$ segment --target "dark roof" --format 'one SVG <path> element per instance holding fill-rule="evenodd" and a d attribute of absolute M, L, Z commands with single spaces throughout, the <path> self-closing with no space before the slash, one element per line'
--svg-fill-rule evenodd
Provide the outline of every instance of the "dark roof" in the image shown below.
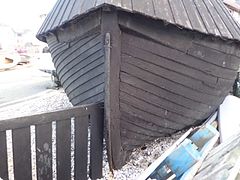
<path fill-rule="evenodd" d="M 163 20 L 168 23 L 183 27 L 190 30 L 198 31 L 202 33 L 221 37 L 225 39 L 231 39 L 240 40 L 240 30 L 239 25 L 233 18 L 224 4 L 222 0 L 58 0 L 52 10 L 48 15 L 46 19 L 38 32 L 37 36 L 40 40 L 44 40 L 43 35 L 56 29 L 74 19 L 91 11 L 95 10 L 100 7 L 104 5 L 111 5 L 116 7 L 122 10 L 133 13 L 139 13 L 152 18 L 156 19 Z"/>

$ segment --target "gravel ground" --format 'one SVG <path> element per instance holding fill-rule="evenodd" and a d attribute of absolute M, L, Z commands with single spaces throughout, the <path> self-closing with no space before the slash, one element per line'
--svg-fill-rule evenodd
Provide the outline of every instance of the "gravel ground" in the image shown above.
<path fill-rule="evenodd" d="M 137 178 L 148 166 L 162 154 L 178 139 L 182 136 L 184 132 L 179 132 L 169 137 L 160 138 L 149 144 L 148 144 L 141 148 L 135 150 L 132 154 L 128 163 L 120 170 L 114 171 L 113 174 L 110 173 L 109 168 L 107 161 L 106 150 L 104 150 L 104 156 L 103 163 L 104 171 L 103 169 L 104 178 L 101 179 L 133 180 Z M 56 110 L 60 110 L 66 108 L 72 107 L 72 106 L 63 90 L 61 89 L 59 90 L 55 90 L 44 95 L 36 99 L 31 100 L 2 108 L 0 110 L 0 120 L 29 115 Z"/>

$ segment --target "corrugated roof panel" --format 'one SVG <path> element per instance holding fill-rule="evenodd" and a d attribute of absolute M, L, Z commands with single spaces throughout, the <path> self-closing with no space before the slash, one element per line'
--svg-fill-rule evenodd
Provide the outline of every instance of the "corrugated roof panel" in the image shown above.
<path fill-rule="evenodd" d="M 95 1 L 97 0 L 90 0 L 92 1 L 88 0 L 90 1 L 85 0 L 82 5 L 81 10 L 81 12 L 85 12 L 89 10 L 90 9 L 95 6 Z"/>
<path fill-rule="evenodd" d="M 157 0 L 153 0 L 154 7 L 155 9 L 155 13 L 157 18 L 162 19 L 171 23 L 175 23 L 170 5 L 169 6 L 169 1 L 167 0 L 160 0 L 162 1 Z"/>
<path fill-rule="evenodd" d="M 219 13 L 216 10 L 216 9 L 210 0 L 204 0 L 203 3 L 204 1 L 207 8 L 208 8 L 209 12 L 211 15 L 222 36 L 227 37 L 232 37 L 232 36 L 227 27 L 220 16 L 219 17 Z"/>
<path fill-rule="evenodd" d="M 72 0 L 76 2 L 75 3 L 69 16 L 69 20 L 70 20 L 81 14 L 83 12 L 80 12 L 82 5 L 84 2 L 85 1 L 76 0 Z"/>
<path fill-rule="evenodd" d="M 57 8 L 58 11 L 53 12 L 52 15 L 52 16 L 48 24 L 48 29 L 53 29 L 53 27 L 55 27 L 59 26 L 58 21 L 57 23 L 57 18 L 62 10 L 64 10 L 62 9 L 66 7 L 64 6 L 63 6 L 66 1 L 62 1 L 60 0 Z"/>
<path fill-rule="evenodd" d="M 57 27 L 62 24 L 64 18 L 65 19 L 69 16 L 64 13 L 67 11 L 67 10 L 69 6 L 68 6 L 70 2 L 71 1 L 65 1 L 62 6 L 64 8 L 61 8 L 61 9 L 56 17 L 56 18 L 53 24 L 52 23 L 51 29 L 55 28 L 56 27 Z"/>
<path fill-rule="evenodd" d="M 212 1 L 212 2 L 214 6 L 218 12 L 218 13 L 220 12 L 224 12 L 219 14 L 219 15 L 222 19 L 223 21 L 226 25 L 228 29 L 231 33 L 234 38 L 239 38 L 239 36 L 235 28 L 232 23 L 231 24 L 230 18 L 228 18 L 223 10 L 216 1 Z"/>
<path fill-rule="evenodd" d="M 120 7 L 122 6 L 121 0 L 105 0 L 105 4 L 106 3 Z"/>
<path fill-rule="evenodd" d="M 240 39 L 240 34 L 239 25 L 235 20 L 234 21 L 232 16 L 229 16 L 230 13 L 226 6 L 222 3 L 220 3 L 216 1 L 212 0 L 215 7 L 216 6 L 216 8 L 220 7 L 218 13 L 220 12 L 224 12 L 219 14 L 219 15 L 223 17 L 221 18 L 225 17 L 226 21 L 223 19 L 225 24 L 226 24 L 229 30 L 235 39 Z M 217 6 L 218 3 L 219 6 Z M 228 23 L 229 22 L 231 23 Z"/>
<path fill-rule="evenodd" d="M 182 2 L 182 0 L 169 0 L 170 6 L 172 10 L 174 16 L 175 22 L 178 25 L 186 27 L 190 29 L 192 29 L 192 27 L 189 19 L 184 6 Z"/>
<path fill-rule="evenodd" d="M 53 31 L 57 28 L 79 16 L 83 15 L 87 12 L 92 11 L 99 7 L 107 4 L 118 7 L 118 9 L 126 10 L 127 12 L 134 13 L 140 13 L 149 17 L 153 17 L 155 19 L 160 19 L 172 24 L 175 24 L 184 28 L 192 30 L 196 30 L 202 33 L 218 36 L 225 38 L 232 39 L 236 39 L 240 41 L 240 27 L 233 18 L 221 0 L 58 0 L 53 9 L 49 14 L 43 24 L 38 33 L 38 38 L 41 38 L 42 35 L 48 32 Z"/>
<path fill-rule="evenodd" d="M 62 24 L 68 21 L 70 15 L 75 5 L 76 0 L 71 0 L 69 4 L 68 3 L 68 7 L 65 11 L 65 13 L 62 19 L 61 24 Z"/>
<path fill-rule="evenodd" d="M 132 2 L 128 0 L 122 0 L 122 8 L 129 10 L 133 11 L 132 10 Z"/>
<path fill-rule="evenodd" d="M 207 31 L 204 24 L 202 19 L 199 14 L 198 9 L 197 11 L 196 6 L 193 1 L 194 0 L 183 0 L 183 3 L 187 12 L 189 19 L 192 25 L 192 28 L 195 30 L 201 31 L 202 32 L 207 33 Z"/>
<path fill-rule="evenodd" d="M 133 7 L 133 11 L 139 12 L 146 15 L 154 17 L 155 15 L 153 5 L 152 0 L 132 0 Z"/>
<path fill-rule="evenodd" d="M 197 8 L 200 13 L 199 14 L 201 15 L 201 19 L 202 18 L 208 32 L 209 33 L 214 35 L 221 36 L 221 35 L 217 27 L 210 14 L 209 13 L 208 9 L 207 8 L 203 2 L 202 0 L 199 0 L 195 1 L 197 0 L 193 1 L 195 2 Z"/>
<path fill-rule="evenodd" d="M 98 6 L 106 2 L 104 1 L 106 0 L 96 0 L 95 6 Z"/>
<path fill-rule="evenodd" d="M 52 17 L 57 11 L 58 5 L 62 0 L 58 0 L 53 8 L 47 16 L 44 22 L 40 28 L 38 32 L 38 34 L 44 33 L 51 30 L 50 28 L 49 30 L 49 23 Z"/>

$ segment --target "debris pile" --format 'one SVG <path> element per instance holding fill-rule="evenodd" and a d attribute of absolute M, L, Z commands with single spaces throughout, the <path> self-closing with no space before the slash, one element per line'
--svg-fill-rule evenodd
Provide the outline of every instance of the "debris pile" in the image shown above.
<path fill-rule="evenodd" d="M 138 179 L 140 180 L 155 179 L 159 180 L 164 179 L 179 179 L 183 180 L 196 179 L 220 179 L 235 179 L 239 177 L 240 169 L 240 125 L 238 108 L 240 108 L 240 99 L 236 97 L 229 95 L 220 107 L 219 110 L 200 127 L 192 128 L 188 131 L 172 146 L 152 164 L 147 169 Z"/>

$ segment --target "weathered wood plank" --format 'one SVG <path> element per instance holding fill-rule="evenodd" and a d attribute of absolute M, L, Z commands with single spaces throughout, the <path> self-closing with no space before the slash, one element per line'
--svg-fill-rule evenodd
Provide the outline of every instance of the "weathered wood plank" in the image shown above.
<path fill-rule="evenodd" d="M 31 148 L 30 131 L 30 127 L 25 127 L 27 128 L 16 129 L 12 130 L 13 138 L 13 152 L 14 172 L 14 177 L 21 180 L 24 179 L 32 179 L 32 174 L 31 155 Z"/>
<path fill-rule="evenodd" d="M 210 63 L 213 63 L 218 66 L 230 69 L 231 70 L 237 71 L 238 69 L 239 59 L 237 59 L 229 55 L 227 55 L 218 51 L 215 51 L 205 47 L 201 46 L 200 46 L 193 44 L 193 45 L 190 49 L 189 47 L 188 54 L 189 54 L 193 56 L 201 59 Z"/>
<path fill-rule="evenodd" d="M 69 72 L 68 77 L 65 78 L 67 78 L 65 82 L 61 81 L 65 90 L 68 94 L 72 93 L 75 89 L 83 85 L 83 84 L 87 84 L 87 82 L 96 77 L 100 75 L 104 72 L 103 67 L 104 66 L 102 61 L 103 59 L 103 57 L 95 61 L 88 66 L 84 68 L 79 70 L 79 71 L 74 74 L 71 73 L 73 72 Z"/>
<path fill-rule="evenodd" d="M 57 160 L 56 158 L 57 166 L 57 179 L 62 180 L 71 179 L 71 123 L 70 118 L 69 120 L 61 121 L 56 122 L 56 146 Z"/>
<path fill-rule="evenodd" d="M 89 52 L 89 51 L 79 56 L 76 56 L 80 59 L 75 59 L 75 62 L 74 60 L 68 64 L 64 67 L 63 68 L 62 72 L 60 73 L 59 74 L 61 78 L 61 81 L 64 82 L 68 79 L 73 76 L 77 73 L 79 73 L 83 71 L 82 69 L 83 69 L 89 66 L 94 66 L 94 63 L 99 63 L 101 62 L 103 58 L 102 57 L 103 55 L 101 51 L 102 46 L 101 45 L 97 45 L 100 46 L 98 50 L 95 49 L 91 52 Z M 83 73 L 79 74 L 82 75 L 82 74 Z M 73 77 L 74 79 L 76 78 L 74 77 Z"/>
<path fill-rule="evenodd" d="M 81 103 L 92 97 L 93 97 L 99 94 L 100 93 L 104 93 L 104 88 L 105 84 L 103 83 L 101 83 L 101 84 L 83 93 L 78 95 L 78 96 L 72 98 L 71 101 L 74 104 Z M 96 102 L 91 102 L 94 103 Z"/>
<path fill-rule="evenodd" d="M 97 33 L 100 31 L 100 26 L 101 20 L 100 11 L 95 11 L 97 12 L 91 13 L 87 16 L 79 20 L 75 23 L 73 23 L 68 26 L 63 29 L 65 30 L 59 30 L 58 29 L 57 34 L 59 38 L 59 42 L 70 42 L 76 39 L 77 38 L 87 36 L 90 34 Z M 89 1 L 84 1 L 87 2 Z"/>
<path fill-rule="evenodd" d="M 61 63 L 65 63 L 63 62 L 73 59 L 69 57 L 73 57 L 70 55 L 77 52 L 74 51 L 76 51 L 90 41 L 91 41 L 97 37 L 97 34 L 94 35 L 96 36 L 91 36 L 83 38 L 81 38 L 70 43 L 67 44 L 69 45 L 68 48 L 66 50 L 59 53 L 53 56 L 52 55 L 53 59 L 53 60 L 55 67 L 57 67 L 61 65 Z M 63 43 L 58 43 L 61 44 Z M 58 73 L 58 68 L 57 71 Z M 81 51 L 80 53 L 82 53 Z"/>
<path fill-rule="evenodd" d="M 69 99 L 71 99 L 78 96 L 79 95 L 99 85 L 105 82 L 104 81 L 105 76 L 103 72 L 102 74 L 99 74 L 101 75 L 95 77 L 88 81 L 88 83 L 83 85 L 83 86 L 78 87 L 77 89 L 72 91 L 71 94 L 68 95 Z"/>
<path fill-rule="evenodd" d="M 120 95 L 120 102 L 123 103 L 133 106 L 131 108 L 129 105 L 129 112 L 135 113 L 147 121 L 150 122 L 154 123 L 154 124 L 167 129 L 168 128 L 179 130 L 180 129 L 182 129 L 186 126 L 183 124 L 181 124 L 181 120 L 185 118 L 184 117 L 180 115 L 170 112 L 169 110 L 160 108 L 134 97 L 121 92 Z"/>
<path fill-rule="evenodd" d="M 52 123 L 46 123 L 48 124 L 37 125 L 36 128 L 36 149 L 37 175 L 38 180 L 51 180 L 52 178 Z"/>
<path fill-rule="evenodd" d="M 141 90 L 137 88 L 124 83 L 120 83 L 120 90 L 125 93 L 137 98 L 154 105 L 160 108 L 161 109 L 168 109 L 168 111 L 184 116 L 186 120 L 185 119 L 182 123 L 186 125 L 191 125 L 194 118 L 195 119 L 199 119 L 199 120 L 203 119 L 203 114 L 204 116 L 205 112 L 194 111 L 186 108 L 173 102 L 167 100 L 163 98 L 158 97 L 152 94 L 147 92 L 148 91 Z"/>
<path fill-rule="evenodd" d="M 100 37 L 99 35 L 94 35 L 89 38 L 85 38 L 81 41 L 80 41 L 76 44 L 68 49 L 68 50 L 64 52 L 64 54 L 59 57 L 58 61 L 55 62 L 55 66 L 58 72 L 60 73 L 59 70 L 60 70 L 66 65 L 69 63 L 69 59 L 70 61 L 76 58 L 76 56 L 78 56 L 80 55 L 87 50 L 92 47 L 99 43 Z"/>
<path fill-rule="evenodd" d="M 177 62 L 193 68 L 196 69 L 200 70 L 205 73 L 209 75 L 213 75 L 213 76 L 226 79 L 231 79 L 229 80 L 235 79 L 235 77 L 236 71 L 225 68 L 206 61 L 201 59 L 200 58 L 187 55 L 187 51 L 194 45 L 192 45 L 184 52 L 178 50 L 173 47 L 171 47 L 158 43 L 151 41 L 147 41 L 147 40 L 130 34 L 124 33 L 123 35 L 125 43 L 126 43 L 132 46 L 136 46 L 139 48 L 153 53 L 166 58 L 171 59 Z M 169 45 L 173 46 L 174 42 L 173 42 Z M 216 58 L 214 58 L 213 61 L 216 61 Z M 170 39 L 169 36 L 168 39 Z M 181 45 L 184 46 L 184 44 Z"/>
<path fill-rule="evenodd" d="M 240 51 L 237 47 L 237 44 L 233 43 L 225 43 L 225 41 L 220 39 L 216 39 L 212 40 L 209 36 L 197 36 L 196 33 L 186 32 L 182 30 L 178 30 L 175 28 L 168 28 L 163 24 L 159 23 L 155 23 L 155 21 L 149 19 L 147 20 L 141 17 L 135 15 L 129 16 L 125 13 L 121 13 L 119 14 L 120 20 L 119 22 L 121 26 L 125 28 L 130 29 L 156 41 L 168 46 L 172 46 L 179 50 L 186 53 L 188 48 L 191 47 L 192 43 L 198 43 L 205 44 L 208 48 L 213 48 L 222 52 L 226 53 L 230 55 L 240 56 Z M 144 20 L 144 24 L 142 23 Z"/>
<path fill-rule="evenodd" d="M 100 93 L 95 95 L 91 97 L 90 97 L 79 103 L 77 103 L 77 105 L 82 104 L 94 104 L 92 103 L 96 104 L 94 103 L 100 103 L 104 102 L 104 96 L 105 98 L 104 92 L 105 91 L 101 92 L 98 92 Z"/>
<path fill-rule="evenodd" d="M 183 106 L 184 107 L 194 110 L 205 112 L 214 107 L 212 107 L 206 104 L 203 104 L 201 103 L 188 98 L 189 97 L 184 97 L 177 94 L 173 92 L 174 93 L 171 92 L 156 86 L 155 85 L 150 83 L 147 81 L 142 80 L 122 72 L 121 72 L 120 76 L 121 82 L 125 83 L 132 86 L 136 87 L 142 90 L 146 91 L 159 97 L 165 98 L 170 101 L 178 104 Z"/>
<path fill-rule="evenodd" d="M 93 67 L 88 71 L 89 72 L 82 75 L 82 76 L 76 79 L 76 81 L 71 81 L 70 83 L 64 84 L 63 85 L 64 89 L 67 94 L 70 93 L 78 87 L 79 87 L 85 84 L 95 77 L 99 76 L 100 75 L 104 72 L 104 65 L 102 62 L 101 64 L 95 67 Z"/>
<path fill-rule="evenodd" d="M 175 83 L 177 86 L 178 84 L 193 90 L 206 94 L 216 96 L 221 96 L 224 94 L 226 94 L 226 91 L 229 92 L 229 89 L 228 89 L 224 91 L 222 89 L 212 88 L 204 84 L 204 81 L 200 80 L 195 80 L 197 79 L 187 76 L 183 75 L 180 73 L 173 71 L 170 70 L 162 66 L 156 65 L 145 61 L 145 59 L 141 59 L 132 57 L 130 56 L 122 55 L 122 59 L 123 63 L 126 63 L 126 65 L 130 64 L 156 75 Z"/>
<path fill-rule="evenodd" d="M 75 120 L 75 178 L 78 179 L 87 180 L 87 170 L 88 152 L 88 133 L 89 117 L 87 116 L 83 116 L 85 117 L 76 117 Z"/>
<path fill-rule="evenodd" d="M 61 55 L 65 51 L 69 48 L 69 44 L 67 43 L 59 43 L 55 46 L 53 46 L 49 45 L 50 48 L 49 49 L 51 53 L 52 59 L 53 57 L 53 62 L 55 63 L 57 59 L 56 57 Z"/>
<path fill-rule="evenodd" d="M 4 131 L 10 129 L 15 129 L 19 128 L 28 127 L 30 123 L 32 125 L 45 124 L 54 121 L 60 121 L 66 119 L 70 117 L 79 116 L 83 116 L 89 113 L 87 112 L 86 107 L 89 107 L 87 106 L 77 106 L 79 107 L 75 107 L 64 110 L 56 111 L 48 113 L 39 114 L 30 116 L 15 118 L 7 120 L 1 120 L 0 123 L 0 131 Z"/>
<path fill-rule="evenodd" d="M 146 135 L 148 134 L 144 134 L 138 133 L 124 128 L 120 129 L 122 130 L 121 132 L 124 137 L 128 137 L 132 139 L 149 140 L 153 140 L 157 137 Z"/>
<path fill-rule="evenodd" d="M 143 49 L 140 49 L 136 47 L 131 45 L 125 44 L 122 49 L 123 54 L 121 55 L 124 56 L 130 56 L 130 58 L 133 58 L 142 59 L 149 63 L 157 65 L 169 70 L 173 71 L 179 74 L 179 75 L 183 75 L 191 78 L 195 80 L 195 81 L 199 81 L 201 82 L 203 86 L 205 86 L 217 89 L 221 88 L 225 89 L 226 88 L 232 87 L 233 81 L 234 80 L 227 80 L 210 75 L 205 72 L 201 71 L 201 69 L 199 69 L 193 68 L 189 66 L 176 61 L 177 60 L 166 58 L 168 57 L 163 57 L 154 53 L 147 51 Z M 231 63 L 235 63 L 238 64 L 236 59 L 231 60 L 231 59 L 228 60 L 233 62 Z M 236 57 L 230 56 L 234 58 Z"/>
<path fill-rule="evenodd" d="M 138 78 L 146 81 L 157 86 L 182 96 L 190 98 L 198 102 L 199 102 L 211 105 L 219 105 L 222 101 L 224 99 L 225 95 L 221 96 L 217 96 L 209 95 L 204 93 L 198 92 L 179 84 L 174 83 L 166 79 L 159 76 L 155 75 L 150 72 L 144 70 L 129 64 L 128 65 L 122 64 L 121 67 L 122 72 L 126 72 L 128 74 Z M 228 94 L 227 92 L 226 96 Z M 177 92 L 176 90 L 177 88 Z"/>
<path fill-rule="evenodd" d="M 212 40 L 206 37 L 201 37 L 203 38 L 198 38 L 193 40 L 193 44 L 196 44 L 201 45 L 210 49 L 221 52 L 225 54 L 233 56 L 239 58 L 240 56 L 240 50 L 238 47 L 237 49 L 237 44 L 236 42 L 228 43 L 224 43 L 224 41 L 220 39 L 215 39 L 215 41 Z"/>
<path fill-rule="evenodd" d="M 91 111 L 90 116 L 90 130 L 91 134 L 90 141 L 90 178 L 93 179 L 97 179 L 102 178 L 103 164 L 103 137 L 104 117 L 104 110 L 99 108 L 94 111 Z"/>
<path fill-rule="evenodd" d="M 90 75 L 90 79 L 92 78 L 91 74 L 96 74 L 95 70 L 96 71 L 99 73 L 104 72 L 103 68 L 102 70 L 103 62 L 103 57 L 100 58 L 95 60 L 90 64 L 87 66 L 80 69 L 75 73 L 73 72 L 69 72 L 64 79 L 66 79 L 65 81 L 61 81 L 64 86 L 65 88 L 66 86 L 66 92 L 70 93 L 72 91 L 67 91 L 70 89 L 74 90 L 74 87 L 79 87 L 82 83 L 86 81 L 86 79 L 83 79 L 89 77 L 86 75 Z M 77 83 L 76 85 L 72 83 Z M 72 84 L 72 86 L 70 85 Z"/>
<path fill-rule="evenodd" d="M 121 128 L 126 129 L 129 131 L 130 131 L 148 136 L 155 137 L 155 138 L 160 137 L 165 135 L 165 132 L 162 132 L 162 127 L 157 126 L 154 124 L 150 122 L 148 122 L 140 117 L 135 116 L 129 112 L 122 111 L 121 114 Z M 123 109 L 128 106 L 122 103 L 120 108 Z"/>
<path fill-rule="evenodd" d="M 0 153 L 0 178 L 4 179 L 2 180 L 8 179 L 8 167 L 7 152 L 7 146 L 6 131 L 2 131 L 1 133 L 0 131 L 0 146 L 1 144 Z"/>

